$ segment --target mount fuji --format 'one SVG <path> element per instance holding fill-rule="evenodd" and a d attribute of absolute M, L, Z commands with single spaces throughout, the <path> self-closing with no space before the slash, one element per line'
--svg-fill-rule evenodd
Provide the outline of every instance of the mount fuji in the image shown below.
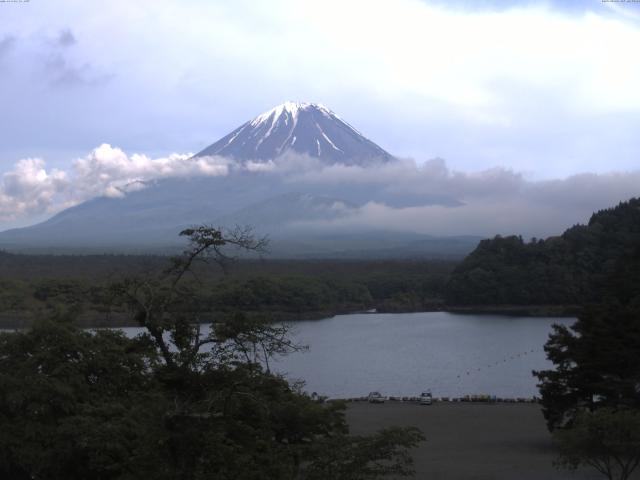
<path fill-rule="evenodd" d="M 0 249 L 27 252 L 172 252 L 181 247 L 177 234 L 184 228 L 203 223 L 216 226 L 253 225 L 257 233 L 270 235 L 272 255 L 282 257 L 328 257 L 463 256 L 474 248 L 479 238 L 473 237 L 438 238 L 409 232 L 387 231 L 383 225 L 368 228 L 350 226 L 350 219 L 365 203 L 374 202 L 392 207 L 431 205 L 455 206 L 461 204 L 454 198 L 440 195 L 416 194 L 389 189 L 385 185 L 356 182 L 325 182 L 300 185 L 284 172 L 278 170 L 250 169 L 250 165 L 275 165 L 283 156 L 315 158 L 320 165 L 342 165 L 373 169 L 397 160 L 321 104 L 286 102 L 250 120 L 192 157 L 195 162 L 205 157 L 225 157 L 229 167 L 227 175 L 171 178 L 140 183 L 143 188 L 123 189 L 121 197 L 98 197 L 62 211 L 44 222 L 28 227 L 0 232 Z M 340 229 L 331 227 L 336 221 L 341 225 Z"/>
<path fill-rule="evenodd" d="M 320 104 L 295 102 L 285 102 L 247 122 L 200 152 L 195 156 L 222 156 L 240 160 L 267 160 L 276 158 L 288 152 L 293 152 L 316 157 L 327 163 L 333 163 L 366 165 L 374 161 L 392 161 L 393 156 L 368 139 L 326 107 Z"/>

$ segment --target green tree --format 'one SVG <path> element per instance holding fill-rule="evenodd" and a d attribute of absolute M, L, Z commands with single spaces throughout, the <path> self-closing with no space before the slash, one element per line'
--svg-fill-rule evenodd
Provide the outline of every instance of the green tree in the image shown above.
<path fill-rule="evenodd" d="M 230 258 L 227 246 L 257 251 L 265 245 L 247 230 L 223 231 L 205 227 L 183 231 L 190 241 L 188 248 L 162 273 L 129 278 L 112 286 L 112 302 L 126 306 L 146 332 L 131 340 L 118 331 L 83 332 L 68 321 L 44 321 L 28 331 L 0 334 L 0 473 L 2 478 L 21 479 L 214 479 L 299 479 L 332 478 L 342 480 L 378 478 L 392 474 L 411 474 L 411 458 L 407 451 L 424 438 L 413 428 L 387 430 L 368 437 L 349 436 L 342 403 L 321 404 L 302 393 L 299 387 L 268 371 L 268 358 L 300 348 L 290 341 L 285 327 L 268 323 L 265 319 L 237 313 L 215 323 L 205 335 L 197 321 L 206 304 L 199 295 L 198 278 L 192 276 L 194 263 L 206 259 L 225 264 Z"/>
<path fill-rule="evenodd" d="M 633 198 L 612 208 L 593 213 L 587 225 L 577 225 L 568 229 L 561 235 L 527 243 L 519 236 L 500 237 L 481 241 L 475 250 L 456 267 L 446 286 L 445 299 L 447 303 L 455 305 L 552 305 L 573 306 L 602 301 L 609 279 L 620 259 L 630 254 L 640 243 L 640 198 Z"/>
<path fill-rule="evenodd" d="M 309 480 L 340 479 L 347 480 L 361 480 L 381 478 L 390 475 L 397 477 L 413 476 L 412 459 L 408 450 L 418 445 L 425 438 L 417 428 L 399 428 L 395 427 L 383 430 L 372 436 L 356 436 L 340 435 L 335 437 L 323 439 L 316 447 L 318 451 L 311 462 L 303 468 L 302 478 Z M 391 463 L 388 459 L 395 459 Z"/>
<path fill-rule="evenodd" d="M 573 327 L 556 326 L 544 348 L 548 357 L 554 364 L 556 369 L 534 372 L 540 381 L 539 387 L 542 397 L 543 410 L 550 429 L 570 424 L 575 414 L 585 409 L 591 410 L 601 407 L 615 407 L 640 408 L 640 248 L 620 259 L 614 273 L 608 277 L 603 302 L 586 306 Z"/>
<path fill-rule="evenodd" d="M 574 469 L 581 465 L 591 466 L 610 479 L 628 479 L 640 461 L 640 288 L 640 248 L 620 258 L 613 274 L 606 279 L 601 303 L 587 306 L 571 328 L 556 326 L 545 347 L 548 357 L 555 365 L 555 369 L 533 373 L 539 377 L 544 416 L 559 448 L 559 465 Z"/>
<path fill-rule="evenodd" d="M 570 429 L 560 429 L 554 433 L 554 440 L 559 450 L 557 465 L 572 470 L 580 466 L 587 466 L 593 468 L 611 480 L 628 480 L 634 471 L 640 463 L 640 411 L 627 409 L 617 410 L 602 408 L 592 412 L 582 412 L 577 416 L 573 425 Z"/>
<path fill-rule="evenodd" d="M 91 333 L 77 329 L 72 323 L 59 320 L 38 322 L 30 331 L 0 334 L 0 478 L 23 479 L 93 478 L 98 479 L 136 478 L 135 472 L 140 472 L 157 463 L 155 449 L 149 450 L 147 446 L 163 441 L 162 414 L 166 409 L 165 401 L 158 391 L 158 385 L 152 373 L 157 358 L 154 347 L 140 339 L 130 340 L 120 332 L 107 330 Z"/>
<path fill-rule="evenodd" d="M 556 326 L 545 346 L 548 358 L 555 364 L 555 369 L 537 372 L 544 414 L 550 429 L 567 425 L 577 412 L 586 409 L 590 410 L 603 406 L 625 406 L 640 409 L 640 316 L 635 307 L 611 304 L 588 307 L 572 327 Z"/>

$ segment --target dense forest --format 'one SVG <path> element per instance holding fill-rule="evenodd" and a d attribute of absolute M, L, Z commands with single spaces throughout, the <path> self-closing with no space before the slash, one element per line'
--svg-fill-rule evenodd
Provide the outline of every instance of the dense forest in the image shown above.
<path fill-rule="evenodd" d="M 587 225 L 575 225 L 559 236 L 527 241 L 518 236 L 500 237 L 482 241 L 475 250 L 455 268 L 447 284 L 445 296 L 446 303 L 452 305 L 579 305 L 600 301 L 604 293 L 605 280 L 617 269 L 622 258 L 631 253 L 640 242 L 640 199 L 635 198 L 609 209 L 602 210 L 592 215 Z"/>
<path fill-rule="evenodd" d="M 245 312 L 259 312 L 277 320 L 320 318 L 340 313 L 375 309 L 386 312 L 427 310 L 441 307 L 446 280 L 455 266 L 455 262 L 440 260 L 272 260 L 267 258 L 263 260 L 240 260 L 227 265 L 226 271 L 213 264 L 200 264 L 194 267 L 190 280 L 206 302 L 208 315 L 223 314 L 240 309 Z M 168 258 L 159 256 L 95 255 L 84 256 L 26 255 L 0 253 L 0 327 L 17 327 L 27 325 L 43 314 L 59 312 L 72 313 L 81 325 L 122 325 L 128 321 L 121 306 L 113 299 L 108 287 L 111 283 L 126 278 L 160 271 L 166 267 Z"/>
<path fill-rule="evenodd" d="M 193 267 L 190 280 L 206 304 L 206 314 L 199 316 L 204 321 L 238 310 L 262 315 L 277 321 L 326 317 L 334 314 L 375 309 L 381 312 L 423 311 L 441 309 L 493 309 L 497 311 L 541 314 L 576 313 L 581 305 L 601 301 L 605 281 L 619 266 L 621 259 L 640 243 L 640 199 L 632 199 L 615 207 L 594 213 L 587 225 L 574 225 L 560 236 L 526 241 L 521 236 L 497 237 L 482 241 L 472 253 L 460 263 L 446 260 L 313 260 L 241 259 L 220 269 L 218 265 L 204 263 Z M 128 321 L 121 306 L 115 301 L 108 288 L 114 281 L 161 271 L 167 266 L 167 256 L 147 255 L 25 255 L 0 252 L 0 328 L 27 326 L 37 318 L 54 313 L 71 314 L 80 325 L 123 325 Z"/>

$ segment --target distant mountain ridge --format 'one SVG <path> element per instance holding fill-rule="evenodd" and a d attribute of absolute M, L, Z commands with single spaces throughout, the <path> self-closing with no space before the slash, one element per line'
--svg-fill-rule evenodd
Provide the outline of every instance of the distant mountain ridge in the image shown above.
<path fill-rule="evenodd" d="M 318 158 L 328 163 L 365 164 L 374 161 L 392 161 L 393 156 L 368 139 L 326 107 L 320 104 L 299 102 L 285 102 L 245 123 L 224 137 L 200 152 L 195 156 L 223 156 L 242 161 L 274 159 L 290 151 Z"/>

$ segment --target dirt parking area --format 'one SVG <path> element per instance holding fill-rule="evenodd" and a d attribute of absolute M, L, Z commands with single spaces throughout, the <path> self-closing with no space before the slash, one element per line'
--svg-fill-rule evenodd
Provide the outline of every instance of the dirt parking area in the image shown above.
<path fill-rule="evenodd" d="M 421 429 L 428 440 L 415 450 L 414 459 L 417 479 L 444 480 L 561 480 L 603 479 L 602 476 L 590 470 L 582 470 L 574 473 L 556 469 L 552 463 L 555 457 L 550 435 L 547 431 L 539 404 L 529 404 L 436 403 L 428 407 L 409 403 L 387 401 L 383 404 L 371 404 L 364 402 L 350 403 L 347 412 L 347 419 L 353 434 L 363 434 L 391 426 L 415 426 Z M 633 478 L 640 478 L 637 474 Z"/>

